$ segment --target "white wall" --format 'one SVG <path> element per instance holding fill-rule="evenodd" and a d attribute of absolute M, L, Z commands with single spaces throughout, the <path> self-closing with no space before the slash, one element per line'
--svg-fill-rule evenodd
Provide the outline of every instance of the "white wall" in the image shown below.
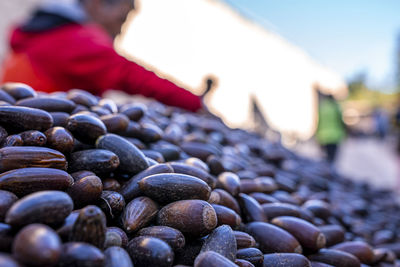
<path fill-rule="evenodd" d="M 310 136 L 315 126 L 315 98 L 312 86 L 316 81 L 334 91 L 345 89 L 343 80 L 334 73 L 320 66 L 299 48 L 292 45 L 279 36 L 245 19 L 225 4 L 216 0 L 147 0 L 139 2 L 139 12 L 133 16 L 118 44 L 119 49 L 138 60 L 158 69 L 160 74 L 164 74 L 197 93 L 202 92 L 204 79 L 209 73 L 219 78 L 217 91 L 207 100 L 212 110 L 223 116 L 228 123 L 234 126 L 249 126 L 249 94 L 257 96 L 271 125 L 286 133 L 294 132 L 305 138 Z"/>

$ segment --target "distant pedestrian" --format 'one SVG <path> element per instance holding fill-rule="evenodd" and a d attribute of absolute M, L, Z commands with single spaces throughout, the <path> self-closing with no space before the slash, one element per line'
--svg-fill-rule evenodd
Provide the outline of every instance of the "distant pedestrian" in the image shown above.
<path fill-rule="evenodd" d="M 319 143 L 325 151 L 328 162 L 334 163 L 337 153 L 338 147 L 345 136 L 345 128 L 343 123 L 341 110 L 339 104 L 335 100 L 331 94 L 325 95 L 320 93 L 318 111 L 318 124 L 317 128 L 316 137 Z"/>

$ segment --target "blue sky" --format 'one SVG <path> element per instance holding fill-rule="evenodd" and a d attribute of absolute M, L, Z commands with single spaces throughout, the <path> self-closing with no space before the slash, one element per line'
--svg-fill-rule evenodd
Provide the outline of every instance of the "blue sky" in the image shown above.
<path fill-rule="evenodd" d="M 374 86 L 387 86 L 393 80 L 395 47 L 397 35 L 400 31 L 400 0 L 313 0 L 224 0 L 245 16 L 259 23 L 282 36 L 305 51 L 318 62 L 334 70 L 346 78 L 350 77 L 359 71 L 366 71 L 368 75 L 370 84 Z"/>

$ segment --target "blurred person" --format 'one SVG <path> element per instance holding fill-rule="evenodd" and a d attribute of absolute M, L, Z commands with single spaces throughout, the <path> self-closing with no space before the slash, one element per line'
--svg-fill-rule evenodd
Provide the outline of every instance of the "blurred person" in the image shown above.
<path fill-rule="evenodd" d="M 11 50 L 4 63 L 2 82 L 20 82 L 28 84 L 37 90 L 46 92 L 65 91 L 74 88 L 84 89 L 99 96 L 109 89 L 121 90 L 129 94 L 139 94 L 147 97 L 151 97 L 165 104 L 180 107 L 192 111 L 198 111 L 203 107 L 201 98 L 167 80 L 161 78 L 152 72 L 139 65 L 120 56 L 114 49 L 113 40 L 120 32 L 129 12 L 135 8 L 135 2 L 131 0 L 47 0 L 36 9 L 31 18 L 12 31 L 10 41 Z"/>
<path fill-rule="evenodd" d="M 372 114 L 375 126 L 375 133 L 380 139 L 384 139 L 388 133 L 390 125 L 389 115 L 387 113 L 383 108 L 377 107 L 373 110 L 373 112 Z"/>
<path fill-rule="evenodd" d="M 317 140 L 324 150 L 326 154 L 326 157 L 329 163 L 334 164 L 339 145 L 345 136 L 345 128 L 342 117 L 342 113 L 339 105 L 336 101 L 332 95 L 319 93 L 318 118 L 318 124 L 316 134 L 316 138 Z"/>

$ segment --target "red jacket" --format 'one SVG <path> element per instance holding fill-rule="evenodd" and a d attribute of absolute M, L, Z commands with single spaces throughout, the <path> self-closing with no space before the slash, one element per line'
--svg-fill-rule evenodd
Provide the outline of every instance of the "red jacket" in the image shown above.
<path fill-rule="evenodd" d="M 19 29 L 14 30 L 10 40 L 12 52 L 6 59 L 3 68 L 3 82 L 22 82 L 30 85 L 37 90 L 46 92 L 65 91 L 74 88 L 84 89 L 96 95 L 100 95 L 109 89 L 116 89 L 131 94 L 138 94 L 155 99 L 168 105 L 179 107 L 192 111 L 197 111 L 202 105 L 199 97 L 184 89 L 179 87 L 137 64 L 124 58 L 116 53 L 113 47 L 112 40 L 103 29 L 96 25 L 72 23 L 42 32 L 26 32 Z"/>

